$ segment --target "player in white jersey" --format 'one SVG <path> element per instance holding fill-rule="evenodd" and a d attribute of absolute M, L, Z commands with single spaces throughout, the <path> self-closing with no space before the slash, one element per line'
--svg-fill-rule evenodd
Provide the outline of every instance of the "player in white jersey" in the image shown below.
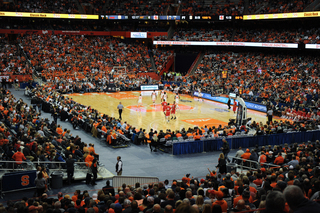
<path fill-rule="evenodd" d="M 166 92 L 164 92 L 163 99 L 166 103 L 168 97 Z"/>
<path fill-rule="evenodd" d="M 176 95 L 174 97 L 175 100 L 174 101 L 176 105 L 177 110 L 179 107 L 179 105 L 178 107 L 180 97 L 177 92 Z"/>
<path fill-rule="evenodd" d="M 174 97 L 176 105 L 177 103 L 178 105 L 180 97 L 177 92 L 175 96 Z"/>
<path fill-rule="evenodd" d="M 198 91 L 198 101 L 202 101 L 202 97 L 201 88 L 199 86 Z"/>
<path fill-rule="evenodd" d="M 156 98 L 156 94 L 155 90 L 154 90 L 151 95 L 152 100 L 153 102 L 154 107 L 155 105 Z"/>
<path fill-rule="evenodd" d="M 161 99 L 161 102 L 163 102 L 163 99 L 165 92 L 166 91 L 162 90 L 160 95 Z"/>
<path fill-rule="evenodd" d="M 142 105 L 142 94 L 140 92 L 140 95 L 138 99 L 138 107 L 141 107 Z"/>

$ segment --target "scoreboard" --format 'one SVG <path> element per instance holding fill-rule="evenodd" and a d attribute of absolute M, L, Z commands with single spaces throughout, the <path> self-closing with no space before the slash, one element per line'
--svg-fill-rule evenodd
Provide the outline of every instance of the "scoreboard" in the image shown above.
<path fill-rule="evenodd" d="M 241 15 L 236 16 L 228 15 L 220 15 L 210 16 L 211 15 L 204 16 L 199 16 L 179 15 L 134 15 L 136 16 L 128 15 L 100 15 L 100 19 L 105 20 L 140 20 L 161 21 L 228 21 L 239 20 L 243 20 L 243 16 Z"/>

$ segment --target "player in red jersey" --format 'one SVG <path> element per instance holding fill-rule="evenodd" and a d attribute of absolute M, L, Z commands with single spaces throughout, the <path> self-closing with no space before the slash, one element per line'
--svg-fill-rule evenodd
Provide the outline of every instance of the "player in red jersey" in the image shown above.
<path fill-rule="evenodd" d="M 165 114 L 167 122 L 171 121 L 170 120 L 170 118 L 171 108 L 169 102 L 165 108 Z"/>
<path fill-rule="evenodd" d="M 176 113 L 175 115 L 177 106 L 175 102 L 176 101 L 174 101 L 171 107 L 171 116 L 172 114 L 171 120 L 174 119 L 176 119 Z"/>
<path fill-rule="evenodd" d="M 163 112 L 165 115 L 165 111 L 167 104 L 168 103 L 164 101 L 160 104 L 162 105 Z"/>

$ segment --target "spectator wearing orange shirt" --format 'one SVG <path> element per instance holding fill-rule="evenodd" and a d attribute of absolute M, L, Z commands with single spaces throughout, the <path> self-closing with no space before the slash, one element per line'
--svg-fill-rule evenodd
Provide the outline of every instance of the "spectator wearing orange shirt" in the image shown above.
<path fill-rule="evenodd" d="M 98 161 L 99 159 L 99 154 L 97 153 L 95 153 L 94 144 L 91 144 L 90 142 L 89 147 L 90 148 L 88 148 L 90 153 L 93 153 L 93 155 Z"/>
<path fill-rule="evenodd" d="M 85 161 L 87 164 L 85 164 L 89 167 L 91 167 L 93 160 L 94 160 L 93 153 L 90 153 L 86 156 Z"/>
<path fill-rule="evenodd" d="M 245 164 L 246 160 L 249 160 L 251 155 L 249 148 L 248 150 L 247 148 L 245 153 L 241 155 L 241 158 L 244 159 L 243 161 Z"/>
<path fill-rule="evenodd" d="M 12 157 L 16 162 L 17 165 L 23 164 L 22 163 L 21 161 L 26 160 L 26 158 L 22 152 L 21 153 L 21 148 L 18 149 L 18 150 Z"/>
<path fill-rule="evenodd" d="M 212 208 L 216 205 L 220 205 L 222 210 L 222 212 L 227 212 L 228 206 L 227 202 L 223 199 L 224 194 L 223 193 L 222 191 L 217 191 L 216 190 L 215 195 L 217 199 L 213 204 L 212 202 Z"/>
<path fill-rule="evenodd" d="M 280 152 L 274 161 L 274 164 L 278 165 L 282 165 L 284 162 L 284 158 L 282 156 L 281 152 Z"/>
<path fill-rule="evenodd" d="M 61 127 L 60 126 L 59 124 L 57 128 L 56 127 L 56 132 L 60 135 L 64 134 L 63 133 L 63 131 Z"/>

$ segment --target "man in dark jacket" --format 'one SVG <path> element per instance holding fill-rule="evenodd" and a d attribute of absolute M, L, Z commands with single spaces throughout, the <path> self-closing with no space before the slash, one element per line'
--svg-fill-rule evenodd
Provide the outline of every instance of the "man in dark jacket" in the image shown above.
<path fill-rule="evenodd" d="M 176 203 L 175 198 L 175 193 L 172 191 L 170 192 L 169 193 L 166 201 L 162 202 L 161 203 L 161 208 L 165 208 L 165 206 L 170 205 L 174 207 L 175 207 L 175 201 Z"/>
<path fill-rule="evenodd" d="M 229 144 L 226 139 L 222 139 L 223 144 L 221 148 L 222 151 L 224 155 L 226 160 L 230 163 L 230 161 L 228 157 L 228 153 L 230 152 Z"/>
<path fill-rule="evenodd" d="M 74 173 L 74 164 L 75 160 L 73 159 L 71 154 L 70 154 L 68 159 L 66 161 L 67 168 L 68 184 L 71 184 L 71 181 L 73 177 Z"/>
<path fill-rule="evenodd" d="M 284 191 L 284 195 L 285 199 L 289 206 L 291 210 L 295 213 L 315 212 L 319 212 L 320 206 L 320 204 L 317 203 L 313 201 L 311 201 L 306 198 L 305 197 L 302 191 L 299 187 L 294 185 L 290 185 L 289 187 L 288 185 Z"/>
<path fill-rule="evenodd" d="M 108 179 L 106 182 L 106 186 L 103 187 L 102 190 L 106 195 L 109 195 L 110 192 L 112 195 L 113 196 L 115 196 L 115 191 L 113 187 L 113 186 L 110 185 L 110 181 Z"/>

